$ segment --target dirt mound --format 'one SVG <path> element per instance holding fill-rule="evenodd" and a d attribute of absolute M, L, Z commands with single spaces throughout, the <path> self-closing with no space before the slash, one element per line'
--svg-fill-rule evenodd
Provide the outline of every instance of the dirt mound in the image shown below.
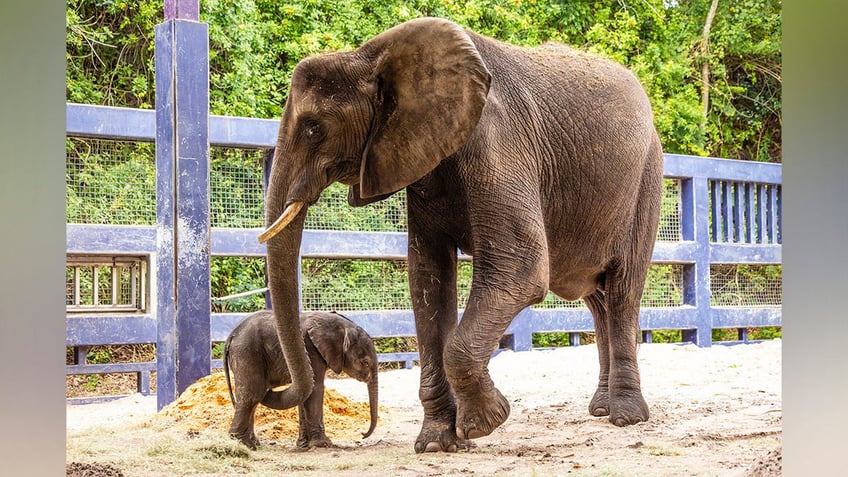
<path fill-rule="evenodd" d="M 228 430 L 233 418 L 234 409 L 231 402 L 224 375 L 220 373 L 214 373 L 192 384 L 180 395 L 178 399 L 161 410 L 155 419 L 162 420 L 171 420 L 186 428 L 187 433 L 194 433 L 206 429 L 218 429 L 224 432 Z M 324 406 L 324 420 L 326 435 L 332 439 L 361 439 L 361 432 L 367 430 L 370 420 L 369 404 L 362 402 L 352 402 L 332 389 L 325 387 Z M 261 441 L 289 441 L 298 437 L 298 422 L 297 407 L 284 410 L 274 410 L 259 404 L 255 414 L 255 432 Z"/>

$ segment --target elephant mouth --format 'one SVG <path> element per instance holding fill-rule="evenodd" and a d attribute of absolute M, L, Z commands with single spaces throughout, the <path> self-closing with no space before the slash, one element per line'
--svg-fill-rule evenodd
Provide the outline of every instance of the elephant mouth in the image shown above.
<path fill-rule="evenodd" d="M 283 230 L 296 217 L 303 207 L 305 203 L 302 201 L 292 201 L 285 209 L 278 219 L 261 233 L 258 238 L 259 243 L 265 243 Z"/>

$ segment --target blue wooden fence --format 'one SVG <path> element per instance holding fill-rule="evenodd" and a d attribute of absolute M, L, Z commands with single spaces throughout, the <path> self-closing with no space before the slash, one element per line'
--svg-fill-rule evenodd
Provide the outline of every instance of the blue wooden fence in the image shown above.
<path fill-rule="evenodd" d="M 639 322 L 649 343 L 651 329 L 683 329 L 683 339 L 704 346 L 712 345 L 711 332 L 714 328 L 741 328 L 781 325 L 780 306 L 731 307 L 710 305 L 710 265 L 715 264 L 779 264 L 781 260 L 781 165 L 666 154 L 664 176 L 680 180 L 681 241 L 657 241 L 653 257 L 653 262 L 683 265 L 683 305 L 665 308 L 642 308 Z M 67 345 L 82 349 L 91 345 L 159 343 L 156 313 L 75 313 L 67 315 Z M 67 136 L 139 141 L 156 140 L 155 111 L 68 104 L 67 109 Z M 378 259 L 406 259 L 406 234 L 394 232 L 361 232 L 306 230 L 303 237 L 301 254 L 304 258 L 335 257 Z M 67 224 L 67 229 L 67 254 L 88 254 L 157 256 L 157 226 Z M 509 347 L 517 351 L 530 349 L 533 332 L 592 332 L 594 323 L 587 309 L 527 309 L 518 315 L 507 330 Z M 209 117 L 209 144 L 215 146 L 266 148 L 275 145 L 278 121 L 269 120 L 213 116 Z M 412 311 L 385 311 L 350 311 L 345 313 L 375 337 L 415 336 Z M 210 255 L 263 257 L 266 249 L 256 239 L 261 229 L 236 229 L 210 228 Z M 85 364 L 84 351 L 77 365 L 68 365 L 68 374 L 139 372 L 139 392 L 149 393 L 149 372 L 156 370 L 156 363 Z M 209 313 L 209 338 L 204 338 L 201 354 L 208 356 L 209 342 L 223 341 L 245 313 Z M 412 361 L 415 353 L 381 354 L 381 361 Z M 162 274 L 153 272 L 153 280 L 159 280 Z"/>

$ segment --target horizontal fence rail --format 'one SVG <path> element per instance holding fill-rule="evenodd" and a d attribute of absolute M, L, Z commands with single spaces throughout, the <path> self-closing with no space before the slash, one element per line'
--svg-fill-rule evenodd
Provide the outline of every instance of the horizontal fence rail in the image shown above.
<path fill-rule="evenodd" d="M 74 348 L 75 364 L 67 366 L 67 374 L 126 372 L 138 374 L 139 391 L 148 394 L 155 363 L 89 364 L 86 360 L 86 348 L 97 345 L 157 343 L 155 293 L 157 241 L 154 188 L 144 180 L 153 168 L 150 144 L 156 137 L 156 112 L 123 108 L 67 104 L 68 172 L 69 215 L 67 227 L 68 281 L 67 346 Z M 652 330 L 683 329 L 683 339 L 704 347 L 712 344 L 711 331 L 715 328 L 739 328 L 781 326 L 779 271 L 768 283 L 749 283 L 738 267 L 767 267 L 781 264 L 782 221 L 781 165 L 734 160 L 665 154 L 666 197 L 651 269 L 664 285 L 646 292 L 639 317 L 644 340 L 650 343 Z M 279 121 L 210 115 L 209 132 L 211 171 L 211 254 L 214 259 L 233 257 L 263 261 L 266 247 L 256 241 L 262 225 L 262 153 L 275 145 Z M 404 194 L 357 213 L 373 215 L 363 230 L 354 229 L 363 220 L 345 222 L 348 209 L 342 189 L 330 189 L 311 210 L 301 244 L 303 309 L 323 307 L 330 293 L 322 283 L 312 283 L 311 269 L 343 265 L 348 260 L 368 260 L 388 284 L 405 284 L 406 235 Z M 568 332 L 571 344 L 579 344 L 579 334 L 594 331 L 591 313 L 579 303 L 565 302 L 552 295 L 541 304 L 521 311 L 506 331 L 503 345 L 518 351 L 531 349 L 534 333 Z M 335 296 L 338 311 L 354 320 L 374 338 L 415 337 L 414 321 L 406 292 L 387 297 L 392 303 L 349 302 Z M 127 167 L 126 191 L 104 191 L 114 203 L 85 207 L 97 197 L 86 180 L 91 161 L 120 156 L 114 167 Z M 211 314 L 211 342 L 223 342 L 234 326 L 249 313 L 220 311 Z M 380 353 L 380 361 L 406 362 L 409 367 L 417 353 Z M 113 210 L 129 213 L 127 221 L 117 221 L 107 213 Z M 470 278 L 470 257 L 461 257 L 460 266 Z M 744 298 L 751 294 L 766 297 L 751 304 Z M 326 227 L 328 216 L 337 225 Z"/>

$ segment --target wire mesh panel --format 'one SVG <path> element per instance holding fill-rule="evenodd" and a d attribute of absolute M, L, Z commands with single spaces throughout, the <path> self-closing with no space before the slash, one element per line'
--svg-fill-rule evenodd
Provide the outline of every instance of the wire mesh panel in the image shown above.
<path fill-rule="evenodd" d="M 403 189 L 389 198 L 361 207 L 350 207 L 347 200 L 348 186 L 339 183 L 335 183 L 323 191 L 320 200 L 309 208 L 304 228 L 318 230 L 370 231 L 379 232 L 403 232 L 407 231 L 406 220 L 406 193 Z"/>
<path fill-rule="evenodd" d="M 771 244 L 782 244 L 782 232 L 781 213 L 782 185 L 712 180 L 710 184 L 710 241 L 716 242 Z"/>
<path fill-rule="evenodd" d="M 711 306 L 780 306 L 782 302 L 782 265 L 748 265 L 726 264 L 715 264 L 710 267 Z"/>
<path fill-rule="evenodd" d="M 683 266 L 678 264 L 654 264 L 649 269 L 640 305 L 642 307 L 675 307 L 683 305 Z M 581 300 L 570 301 L 562 299 L 551 292 L 549 292 L 544 301 L 531 307 L 535 309 L 563 309 L 586 308 L 585 301 Z"/>
<path fill-rule="evenodd" d="M 302 259 L 302 301 L 304 310 L 333 310 L 342 311 L 365 310 L 403 310 L 411 308 L 408 288 L 407 269 L 407 262 L 398 260 L 306 259 Z"/>
<path fill-rule="evenodd" d="M 233 228 L 253 228 L 262 227 L 264 223 L 263 210 L 264 199 L 263 194 L 263 174 L 262 163 L 264 151 L 256 149 L 243 149 L 223 147 L 211 147 L 210 151 L 211 213 L 211 223 L 212 227 Z"/>
<path fill-rule="evenodd" d="M 148 276 L 148 265 L 146 257 L 76 256 L 67 257 L 66 266 L 66 311 L 71 312 L 146 312 L 148 300 L 147 295 L 149 289 Z"/>
<path fill-rule="evenodd" d="M 265 257 L 212 256 L 210 262 L 210 272 L 211 276 L 210 291 L 212 299 L 212 311 L 218 313 L 230 312 L 239 313 L 254 312 L 265 308 L 265 295 L 261 290 L 265 288 Z"/>
<path fill-rule="evenodd" d="M 155 225 L 155 146 L 151 143 L 68 137 L 66 143 L 66 219 L 68 223 L 127 225 Z"/>
<path fill-rule="evenodd" d="M 674 179 L 665 179 L 658 231 L 656 240 L 661 241 L 678 241 L 682 240 L 681 224 L 681 189 L 680 180 Z"/>
<path fill-rule="evenodd" d="M 641 307 L 677 307 L 683 304 L 683 264 L 653 264 L 649 269 L 640 304 Z"/>

